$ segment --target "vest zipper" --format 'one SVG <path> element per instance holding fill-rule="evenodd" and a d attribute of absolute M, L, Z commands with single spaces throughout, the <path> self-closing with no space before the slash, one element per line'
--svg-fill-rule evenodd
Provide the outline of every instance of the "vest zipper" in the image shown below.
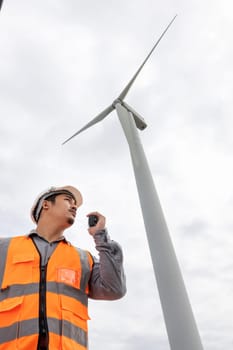
<path fill-rule="evenodd" d="M 32 238 L 32 241 L 40 257 L 40 272 L 39 293 L 39 336 L 37 350 L 49 350 L 49 336 L 47 319 L 46 306 L 46 283 L 47 267 L 47 263 L 46 265 L 42 265 L 41 260 L 41 254 L 36 244 Z"/>
<path fill-rule="evenodd" d="M 38 350 L 48 350 L 49 338 L 46 310 L 46 281 L 47 265 L 41 265 L 40 268 L 40 277 L 39 298 L 39 333 Z"/>

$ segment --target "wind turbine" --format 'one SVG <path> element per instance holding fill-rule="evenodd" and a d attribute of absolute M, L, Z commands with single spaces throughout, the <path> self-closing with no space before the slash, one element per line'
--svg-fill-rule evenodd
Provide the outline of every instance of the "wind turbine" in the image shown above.
<path fill-rule="evenodd" d="M 63 143 L 64 144 L 83 131 L 101 121 L 116 109 L 119 118 L 129 146 L 137 187 L 151 256 L 156 279 L 170 346 L 171 350 L 203 350 L 203 348 L 181 273 L 172 243 L 153 180 L 150 170 L 138 133 L 137 128 L 141 130 L 146 129 L 146 124 L 143 118 L 126 103 L 124 99 L 138 75 L 162 38 L 172 24 L 176 17 L 176 15 L 171 21 L 159 38 L 135 74 L 114 102 L 81 129 Z"/>

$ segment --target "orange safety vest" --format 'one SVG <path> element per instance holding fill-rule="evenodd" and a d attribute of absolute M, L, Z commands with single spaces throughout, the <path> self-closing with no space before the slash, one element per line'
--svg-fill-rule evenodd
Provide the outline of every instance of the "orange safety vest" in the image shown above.
<path fill-rule="evenodd" d="M 40 278 L 41 280 L 40 263 L 40 256 L 38 251 L 31 238 L 27 236 L 19 236 L 21 237 L 7 238 L 0 239 L 0 350 L 31 350 L 37 349 L 39 332 Z M 88 283 L 93 263 L 90 253 L 74 247 L 68 243 L 60 241 L 50 258 L 46 270 L 46 315 L 48 328 L 49 344 L 48 348 L 51 350 L 84 350 L 88 347 L 87 343 L 88 297 Z"/>

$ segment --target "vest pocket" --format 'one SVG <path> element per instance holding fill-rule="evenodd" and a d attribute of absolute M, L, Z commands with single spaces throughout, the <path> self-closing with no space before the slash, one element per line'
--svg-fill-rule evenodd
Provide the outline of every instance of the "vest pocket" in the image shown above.
<path fill-rule="evenodd" d="M 22 304 L 23 300 L 23 296 L 18 296 L 20 297 L 15 297 L 10 299 L 6 299 L 1 302 L 0 303 L 0 313 L 10 311 L 16 308 Z"/>
<path fill-rule="evenodd" d="M 34 255 L 28 254 L 30 255 L 24 254 L 26 255 L 15 255 L 13 258 L 13 263 L 15 271 L 16 277 L 18 273 L 18 277 L 19 275 L 22 280 L 20 281 L 23 283 L 30 283 L 32 282 L 33 274 L 32 274 L 34 262 L 35 258 Z"/>
<path fill-rule="evenodd" d="M 73 350 L 74 348 L 81 349 L 87 348 L 88 343 L 87 320 L 89 319 L 87 313 L 79 312 L 79 310 L 71 309 L 69 305 L 65 302 L 62 307 L 61 336 L 62 337 L 61 341 L 63 350 Z"/>
<path fill-rule="evenodd" d="M 68 268 L 64 268 L 58 267 L 60 268 L 57 268 L 56 278 L 57 282 L 62 283 L 73 286 L 75 288 L 79 288 L 80 283 L 80 279 L 81 271 L 75 270 Z"/>
<path fill-rule="evenodd" d="M 14 255 L 12 260 L 13 264 L 22 263 L 26 263 L 34 261 L 35 259 L 34 255 L 30 254 L 26 255 L 28 254 L 18 254 Z"/>
<path fill-rule="evenodd" d="M 23 302 L 23 296 L 19 296 L 21 297 L 16 297 L 8 299 L 3 300 L 0 304 L 0 327 L 1 341 L 5 340 L 5 342 L 9 341 L 13 341 L 17 339 L 18 337 L 18 329 L 19 329 L 18 325 L 20 320 L 20 316 L 21 306 Z"/>
<path fill-rule="evenodd" d="M 3 281 L 2 286 L 3 289 L 15 284 L 24 284 L 31 283 L 33 276 L 33 272 L 32 274 L 35 258 L 33 255 L 29 255 L 25 254 L 25 256 L 23 255 L 14 255 L 11 260 L 10 263 L 5 272 Z"/>
<path fill-rule="evenodd" d="M 86 326 L 88 320 L 90 319 L 88 315 L 87 307 L 74 299 L 66 296 L 61 295 L 61 304 L 63 315 L 67 317 L 64 318 L 68 320 L 71 322 L 75 322 L 75 321 L 79 323 L 79 318 L 81 324 Z"/>
<path fill-rule="evenodd" d="M 75 344 L 78 344 L 85 348 L 87 345 L 87 322 L 89 318 L 87 310 L 87 307 L 73 299 L 65 296 L 61 296 L 62 320 L 61 325 L 62 323 L 62 328 L 61 332 L 62 336 L 62 349 L 67 350 L 72 350 Z"/>

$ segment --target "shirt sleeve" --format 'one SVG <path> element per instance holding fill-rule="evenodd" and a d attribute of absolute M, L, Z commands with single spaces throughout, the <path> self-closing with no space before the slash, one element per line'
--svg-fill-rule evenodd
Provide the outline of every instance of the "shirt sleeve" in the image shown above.
<path fill-rule="evenodd" d="M 93 299 L 108 300 L 115 300 L 120 298 L 124 296 L 126 292 L 126 280 L 124 271 L 123 266 L 123 254 L 120 245 L 116 242 L 110 239 L 106 229 L 97 232 L 94 236 L 94 239 L 97 251 L 99 252 L 99 259 L 93 258 L 93 267 L 89 283 L 89 297 Z"/>

